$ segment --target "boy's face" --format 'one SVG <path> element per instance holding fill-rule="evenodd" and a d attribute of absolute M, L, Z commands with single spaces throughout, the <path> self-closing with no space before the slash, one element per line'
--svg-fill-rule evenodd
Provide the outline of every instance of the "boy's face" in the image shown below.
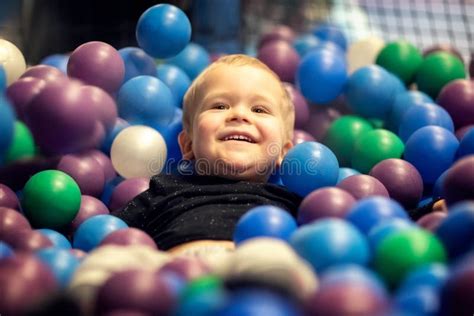
<path fill-rule="evenodd" d="M 191 122 L 192 126 L 191 136 L 183 130 L 179 140 L 184 159 L 196 159 L 197 173 L 222 176 L 227 178 L 254 181 L 266 181 L 273 168 L 279 165 L 287 151 L 292 147 L 291 140 L 287 139 L 282 110 L 282 104 L 283 92 L 279 81 L 264 70 L 250 66 L 233 66 L 225 65 L 211 71 L 202 86 L 202 90 L 197 95 L 196 110 Z"/>

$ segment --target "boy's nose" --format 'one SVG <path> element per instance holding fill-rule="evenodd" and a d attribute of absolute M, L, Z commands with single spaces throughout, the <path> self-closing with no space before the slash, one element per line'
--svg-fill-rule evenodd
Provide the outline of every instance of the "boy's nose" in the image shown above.
<path fill-rule="evenodd" d="M 248 110 L 243 107 L 234 107 L 236 108 L 232 108 L 230 112 L 229 110 L 229 114 L 228 121 L 236 121 L 249 122 L 249 119 Z"/>

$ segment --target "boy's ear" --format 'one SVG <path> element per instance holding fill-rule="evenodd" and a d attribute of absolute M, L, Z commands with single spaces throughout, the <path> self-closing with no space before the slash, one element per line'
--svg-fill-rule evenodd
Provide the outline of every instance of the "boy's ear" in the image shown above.
<path fill-rule="evenodd" d="M 192 141 L 190 135 L 184 130 L 182 130 L 179 135 L 178 137 L 178 141 L 183 158 L 183 159 L 190 160 L 194 159 L 194 154 L 192 150 Z"/>
<path fill-rule="evenodd" d="M 286 155 L 290 149 L 294 147 L 293 142 L 291 141 L 287 141 L 289 142 L 286 142 L 282 149 L 280 157 L 278 161 L 278 162 L 277 166 L 280 167 L 283 160 Z"/>

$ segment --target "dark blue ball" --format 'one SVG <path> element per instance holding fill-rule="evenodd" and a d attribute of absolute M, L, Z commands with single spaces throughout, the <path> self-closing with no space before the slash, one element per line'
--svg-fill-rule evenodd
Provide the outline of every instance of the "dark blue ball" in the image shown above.
<path fill-rule="evenodd" d="M 2 93 L 6 90 L 7 84 L 7 78 L 6 73 L 4 67 L 0 65 L 0 93 Z"/>
<path fill-rule="evenodd" d="M 460 142 L 458 150 L 456 154 L 457 159 L 461 158 L 465 156 L 474 154 L 474 127 L 472 128 L 471 128 L 465 133 Z"/>
<path fill-rule="evenodd" d="M 16 118 L 15 113 L 9 101 L 4 97 L 0 95 L 0 165 L 2 162 L 4 157 L 13 139 L 14 126 Z"/>
<path fill-rule="evenodd" d="M 339 46 L 343 51 L 347 51 L 347 40 L 345 35 L 341 29 L 334 25 L 329 24 L 325 23 L 320 25 L 319 25 L 313 29 L 313 34 L 318 38 L 323 41 L 329 41 L 333 42 Z"/>
<path fill-rule="evenodd" d="M 156 64 L 153 58 L 144 52 L 141 48 L 135 47 L 126 47 L 118 50 L 119 53 L 124 62 L 125 68 L 125 72 L 123 82 L 124 83 L 130 79 L 138 76 L 143 75 L 154 76 Z"/>
<path fill-rule="evenodd" d="M 50 229 L 42 228 L 44 229 L 37 229 L 37 232 L 38 231 L 48 238 L 53 244 L 54 248 L 67 249 L 72 249 L 71 244 L 67 238 L 62 234 L 54 230 Z"/>
<path fill-rule="evenodd" d="M 6 258 L 10 257 L 14 255 L 14 250 L 6 243 L 2 241 L 0 241 L 0 260 Z"/>
<path fill-rule="evenodd" d="M 69 55 L 65 54 L 54 54 L 46 57 L 41 60 L 39 64 L 48 65 L 56 68 L 60 70 L 64 73 L 67 74 L 67 66 L 69 59 Z"/>
<path fill-rule="evenodd" d="M 189 77 L 193 81 L 211 62 L 210 56 L 204 47 L 196 43 L 190 42 L 180 53 L 173 57 L 165 60 L 166 64 L 171 64 L 176 66 L 183 70 Z"/>
<path fill-rule="evenodd" d="M 414 106 L 425 103 L 430 103 L 434 102 L 431 97 L 424 93 L 420 91 L 410 91 L 412 90 L 399 93 L 395 96 L 390 112 L 387 119 L 385 123 L 385 127 L 393 132 L 398 133 L 399 127 L 402 120 L 403 116 L 407 110 Z"/>
<path fill-rule="evenodd" d="M 156 77 L 166 84 L 169 88 L 174 98 L 176 107 L 181 108 L 183 102 L 183 98 L 187 90 L 191 84 L 191 81 L 188 75 L 182 70 L 178 67 L 173 65 L 167 64 L 161 64 L 156 67 Z"/>

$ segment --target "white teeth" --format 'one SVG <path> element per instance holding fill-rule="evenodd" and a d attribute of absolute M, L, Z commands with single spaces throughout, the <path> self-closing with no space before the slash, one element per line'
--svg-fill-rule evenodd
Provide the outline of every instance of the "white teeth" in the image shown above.
<path fill-rule="evenodd" d="M 251 139 L 248 137 L 241 135 L 231 135 L 224 138 L 225 141 L 232 140 L 246 141 L 252 143 L 253 143 L 252 139 Z"/>

